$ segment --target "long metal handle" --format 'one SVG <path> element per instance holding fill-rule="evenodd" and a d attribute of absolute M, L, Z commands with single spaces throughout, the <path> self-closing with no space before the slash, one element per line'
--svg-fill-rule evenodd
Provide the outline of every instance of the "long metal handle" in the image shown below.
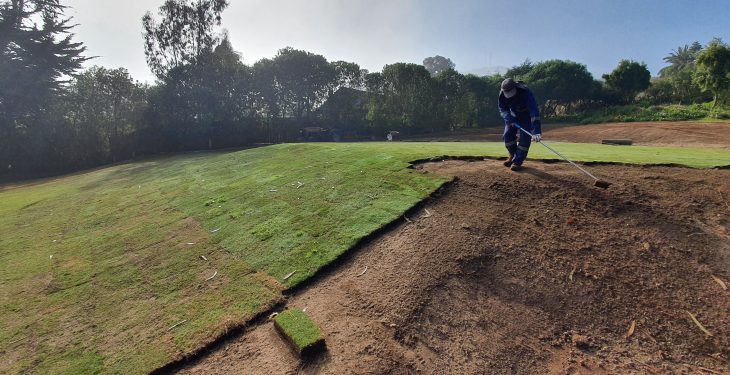
<path fill-rule="evenodd" d="M 564 160 L 568 162 L 575 167 L 581 171 L 595 180 L 599 180 L 599 179 L 581 167 L 564 156 L 556 150 L 551 147 L 547 144 L 542 141 L 537 142 L 541 144 L 547 148 L 551 151 L 559 156 Z M 532 133 L 526 130 L 517 124 L 515 122 L 514 126 L 532 137 L 533 135 Z"/>

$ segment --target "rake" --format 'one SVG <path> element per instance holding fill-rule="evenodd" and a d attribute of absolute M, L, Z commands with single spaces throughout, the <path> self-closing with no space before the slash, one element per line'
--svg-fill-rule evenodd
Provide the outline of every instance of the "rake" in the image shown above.
<path fill-rule="evenodd" d="M 537 141 L 541 144 L 560 157 L 594 180 L 594 186 L 604 189 L 607 189 L 611 184 L 611 183 L 600 179 L 595 176 L 564 156 L 556 150 L 544 142 L 542 141 Z M 534 135 L 520 126 L 516 123 L 512 124 L 520 130 L 525 133 L 532 137 Z"/>

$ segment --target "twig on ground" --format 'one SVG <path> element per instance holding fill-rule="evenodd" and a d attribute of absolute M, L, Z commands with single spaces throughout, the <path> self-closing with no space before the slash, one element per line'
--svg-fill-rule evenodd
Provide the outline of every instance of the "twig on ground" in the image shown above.
<path fill-rule="evenodd" d="M 685 310 L 695 324 L 696 325 L 708 336 L 713 336 L 713 334 L 706 329 L 696 318 L 692 313 L 686 310 Z"/>
<path fill-rule="evenodd" d="M 203 255 L 198 256 L 203 260 L 206 261 L 208 261 L 207 257 L 206 257 Z"/>
<path fill-rule="evenodd" d="M 186 243 L 186 245 L 195 245 L 195 243 L 193 242 L 190 242 Z"/>
<path fill-rule="evenodd" d="M 706 235 L 706 233 L 700 232 L 695 232 L 697 233 L 692 233 L 687 236 L 690 237 L 697 235 Z"/>
<path fill-rule="evenodd" d="M 359 277 L 363 275 L 367 272 L 368 268 L 368 266 L 365 266 L 364 270 L 359 274 L 356 276 Z"/>
<path fill-rule="evenodd" d="M 296 273 L 296 271 L 292 271 L 292 272 L 288 274 L 285 276 L 284 276 L 283 280 L 287 280 Z"/>
<path fill-rule="evenodd" d="M 277 190 L 275 189 L 270 189 L 269 192 L 277 192 Z"/>
<path fill-rule="evenodd" d="M 432 214 L 428 209 L 424 208 L 424 211 L 427 213 L 423 216 L 426 218 L 431 217 L 432 215 Z"/>
<path fill-rule="evenodd" d="M 186 321 L 187 323 L 187 320 L 183 320 L 179 322 L 168 328 L 168 331 L 170 331 L 179 326 L 185 323 Z"/>
<path fill-rule="evenodd" d="M 570 272 L 568 277 L 571 282 L 573 281 L 573 277 L 575 272 L 577 268 L 576 266 L 573 266 L 572 270 Z"/>
<path fill-rule="evenodd" d="M 715 282 L 716 282 L 720 285 L 723 290 L 728 290 L 728 288 L 724 281 L 723 281 L 717 277 L 713 275 L 711 275 L 711 276 Z"/>
<path fill-rule="evenodd" d="M 632 320 L 631 324 L 628 330 L 627 335 L 626 337 L 629 338 L 634 334 L 636 326 L 636 320 Z"/>
<path fill-rule="evenodd" d="M 204 281 L 209 281 L 216 277 L 216 276 L 218 273 L 216 270 L 215 273 Z"/>
<path fill-rule="evenodd" d="M 298 189 L 302 187 L 303 185 L 304 187 L 304 184 L 298 181 L 297 183 L 298 185 L 297 184 L 296 189 Z"/>
<path fill-rule="evenodd" d="M 730 205 L 725 199 L 723 195 L 721 190 L 718 188 L 717 190 L 719 195 L 720 195 L 721 200 L 723 201 L 728 209 L 729 211 L 730 209 Z"/>
<path fill-rule="evenodd" d="M 403 217 L 407 223 L 412 223 L 412 222 L 408 217 L 404 215 Z"/>
<path fill-rule="evenodd" d="M 211 233 L 215 233 L 219 231 L 220 231 L 221 228 L 217 228 L 212 230 L 211 229 Z"/>

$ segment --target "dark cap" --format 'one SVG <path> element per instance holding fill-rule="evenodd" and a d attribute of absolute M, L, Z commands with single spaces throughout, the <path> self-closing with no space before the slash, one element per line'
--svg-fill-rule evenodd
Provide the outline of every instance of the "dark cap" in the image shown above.
<path fill-rule="evenodd" d="M 516 94 L 516 82 L 511 78 L 507 78 L 502 82 L 501 87 L 502 93 L 506 96 L 504 97 L 510 98 Z"/>
<path fill-rule="evenodd" d="M 504 91 L 511 91 L 516 86 L 516 82 L 511 78 L 504 79 L 501 85 L 501 89 Z"/>

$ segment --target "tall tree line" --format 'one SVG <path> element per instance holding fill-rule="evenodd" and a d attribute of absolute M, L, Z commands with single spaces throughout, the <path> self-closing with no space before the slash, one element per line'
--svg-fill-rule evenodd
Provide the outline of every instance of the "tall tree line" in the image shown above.
<path fill-rule="evenodd" d="M 566 60 L 526 61 L 511 68 L 505 75 L 480 76 L 459 73 L 450 59 L 440 56 L 426 58 L 422 64 L 398 63 L 387 65 L 379 72 L 368 72 L 353 62 L 329 61 L 322 55 L 286 47 L 273 56 L 247 65 L 222 28 L 222 14 L 228 5 L 226 0 L 168 0 L 154 13 L 147 13 L 142 20 L 146 59 L 157 80 L 152 86 L 135 82 L 126 70 L 94 67 L 81 72 L 81 64 L 88 59 L 84 46 L 70 38 L 71 25 L 59 0 L 9 0 L 0 3 L 0 178 L 59 173 L 127 159 L 141 154 L 236 147 L 245 145 L 298 140 L 300 128 L 336 128 L 345 139 L 382 138 L 387 132 L 422 133 L 497 125 L 500 121 L 496 109 L 500 83 L 505 76 L 525 81 L 535 92 L 545 116 L 560 115 L 589 107 L 630 103 L 639 100 L 655 102 L 694 102 L 713 99 L 719 104 L 727 97 L 729 80 L 728 46 L 718 39 L 705 46 L 695 44 L 678 48 L 665 59 L 670 65 L 652 80 L 645 64 L 624 59 L 600 81 L 594 78 L 583 64 Z"/>

